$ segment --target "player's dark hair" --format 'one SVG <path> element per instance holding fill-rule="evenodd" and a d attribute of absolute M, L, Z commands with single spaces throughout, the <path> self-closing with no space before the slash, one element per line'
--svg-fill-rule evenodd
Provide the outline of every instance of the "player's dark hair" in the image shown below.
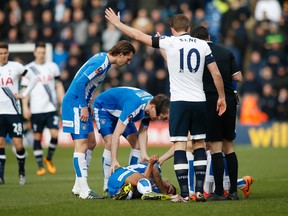
<path fill-rule="evenodd" d="M 117 55 L 122 53 L 123 55 L 127 55 L 131 53 L 131 51 L 134 55 L 135 53 L 135 49 L 131 43 L 129 41 L 125 40 L 122 40 L 120 41 L 109 50 L 108 53 L 113 56 L 117 56 Z"/>
<path fill-rule="evenodd" d="M 171 26 L 175 31 L 179 32 L 183 31 L 187 32 L 189 28 L 189 21 L 188 17 L 182 14 L 177 14 L 173 16 L 171 22 Z"/>
<path fill-rule="evenodd" d="M 150 103 L 155 105 L 156 107 L 156 115 L 159 116 L 161 114 L 167 114 L 169 109 L 170 100 L 166 95 L 162 94 L 159 94 L 157 95 L 152 99 Z"/>
<path fill-rule="evenodd" d="M 35 49 L 39 47 L 44 48 L 46 48 L 46 44 L 43 42 L 37 42 L 35 45 Z"/>
<path fill-rule="evenodd" d="M 191 29 L 190 34 L 193 37 L 204 40 L 208 40 L 209 36 L 207 28 L 203 26 L 195 26 L 195 27 Z"/>
<path fill-rule="evenodd" d="M 0 42 L 0 48 L 7 49 L 8 49 L 8 44 L 4 42 Z"/>

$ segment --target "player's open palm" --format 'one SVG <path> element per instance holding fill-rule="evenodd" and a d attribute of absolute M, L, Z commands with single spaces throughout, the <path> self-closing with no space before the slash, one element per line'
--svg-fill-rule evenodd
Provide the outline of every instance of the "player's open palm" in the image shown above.
<path fill-rule="evenodd" d="M 111 23 L 115 25 L 115 24 L 120 23 L 120 13 L 119 11 L 117 16 L 114 11 L 110 8 L 109 8 L 105 10 L 105 18 L 111 22 Z"/>

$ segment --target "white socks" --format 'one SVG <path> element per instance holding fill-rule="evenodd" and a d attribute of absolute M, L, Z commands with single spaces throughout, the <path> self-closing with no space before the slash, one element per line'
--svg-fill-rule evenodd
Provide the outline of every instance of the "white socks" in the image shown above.
<path fill-rule="evenodd" d="M 140 194 L 145 194 L 151 192 L 152 192 L 152 188 L 151 184 L 149 180 L 145 178 L 141 178 L 138 182 L 137 185 L 137 189 Z"/>
<path fill-rule="evenodd" d="M 105 148 L 102 156 L 102 164 L 104 176 L 103 192 L 104 191 L 106 190 L 108 186 L 107 187 L 108 180 L 110 176 L 111 159 L 111 151 L 110 151 L 106 149 Z"/>
<path fill-rule="evenodd" d="M 141 157 L 140 150 L 133 149 L 132 148 L 130 152 L 128 164 L 131 165 L 136 164 L 141 162 Z"/>
<path fill-rule="evenodd" d="M 85 154 L 83 153 L 78 152 L 74 152 L 73 159 L 74 170 L 75 170 L 77 180 L 75 182 L 76 184 L 78 180 L 78 184 L 80 189 L 80 196 L 81 198 L 85 198 L 87 197 L 90 190 L 90 189 L 87 182 L 87 178 L 88 174 L 87 169 L 87 163 L 85 159 Z"/>

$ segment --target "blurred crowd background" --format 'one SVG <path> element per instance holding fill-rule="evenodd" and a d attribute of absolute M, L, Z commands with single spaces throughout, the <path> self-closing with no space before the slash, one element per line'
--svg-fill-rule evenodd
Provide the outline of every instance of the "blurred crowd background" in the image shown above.
<path fill-rule="evenodd" d="M 137 28 L 153 36 L 158 32 L 163 35 L 171 35 L 169 21 L 174 14 L 183 13 L 191 20 L 191 28 L 196 25 L 203 25 L 207 27 L 214 43 L 223 45 L 233 52 L 243 73 L 244 81 L 237 86 L 241 101 L 238 118 L 243 125 L 257 125 L 271 120 L 288 121 L 288 0 L 135 0 L 5 0 L 0 0 L 0 41 L 4 41 L 10 44 L 17 43 L 33 43 L 40 41 L 51 43 L 53 47 L 53 61 L 58 64 L 61 70 L 61 79 L 66 90 L 67 90 L 76 72 L 89 57 L 98 52 L 107 51 L 119 40 L 128 39 L 112 25 L 105 20 L 104 14 L 105 8 L 109 7 L 121 12 L 121 18 L 124 23 Z M 169 94 L 169 80 L 166 65 L 161 56 L 159 50 L 148 47 L 136 41 L 132 42 L 137 51 L 130 65 L 118 69 L 113 67 L 99 90 L 101 92 L 108 88 L 121 85 L 137 87 L 146 90 L 154 95 L 160 93 Z"/>

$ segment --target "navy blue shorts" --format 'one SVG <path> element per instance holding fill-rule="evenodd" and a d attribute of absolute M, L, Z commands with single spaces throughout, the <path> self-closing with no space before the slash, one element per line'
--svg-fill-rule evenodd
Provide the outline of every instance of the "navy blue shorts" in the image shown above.
<path fill-rule="evenodd" d="M 21 115 L 17 114 L 0 114 L 0 137 L 6 137 L 7 133 L 9 134 L 10 138 L 16 137 L 17 138 L 22 138 L 23 128 L 23 119 Z"/>
<path fill-rule="evenodd" d="M 206 106 L 206 102 L 194 102 L 178 101 L 170 102 L 170 116 L 169 123 L 170 141 L 174 142 L 177 141 L 187 141 L 188 131 L 191 135 L 191 139 L 196 140 L 205 139 L 206 135 L 206 123 L 207 115 Z"/>
<path fill-rule="evenodd" d="M 32 127 L 34 132 L 38 132 L 42 133 L 45 127 L 49 128 L 50 129 L 58 129 L 59 127 L 59 119 L 58 115 L 56 111 L 52 112 L 35 114 L 32 114 L 31 119 Z"/>
<path fill-rule="evenodd" d="M 208 112 L 207 127 L 206 140 L 207 142 L 211 141 L 212 142 L 221 141 L 224 139 L 231 141 L 235 139 L 236 132 L 235 129 L 236 118 L 237 106 L 237 102 L 235 98 L 236 97 L 226 97 L 226 102 L 227 106 L 226 111 L 221 115 L 223 116 L 218 116 L 218 114 L 216 111 L 216 106 L 218 98 L 219 97 L 208 97 L 207 100 L 207 114 Z"/>

